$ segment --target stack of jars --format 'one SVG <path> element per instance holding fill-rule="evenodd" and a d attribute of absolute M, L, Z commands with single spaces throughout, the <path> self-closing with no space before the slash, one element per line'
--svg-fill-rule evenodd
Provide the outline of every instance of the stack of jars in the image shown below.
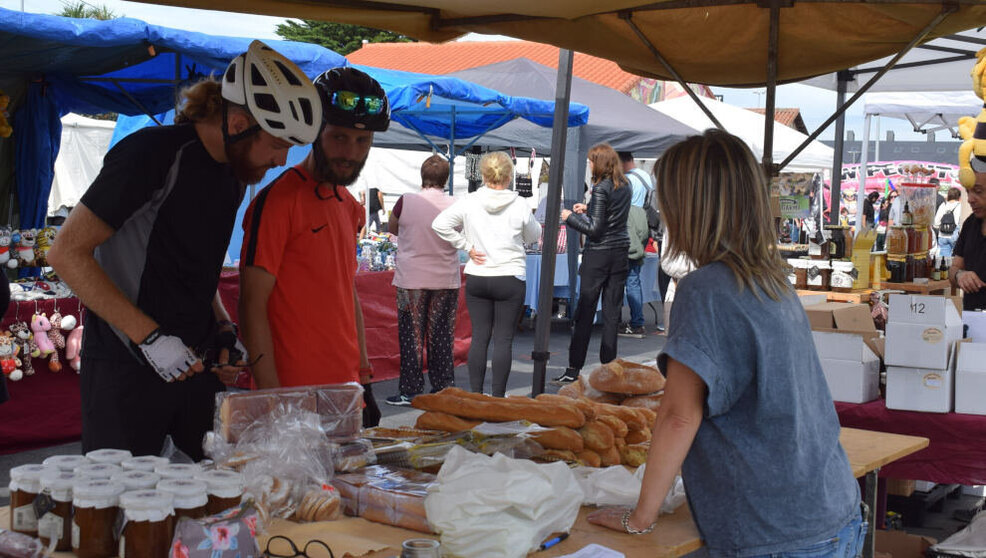
<path fill-rule="evenodd" d="M 789 259 L 788 263 L 793 269 L 791 280 L 797 290 L 805 290 L 849 292 L 852 290 L 856 275 L 855 267 L 851 260 L 852 256 L 852 236 L 848 226 L 833 225 L 824 227 L 829 233 L 829 239 L 823 246 L 820 254 L 805 258 Z"/>
<path fill-rule="evenodd" d="M 931 230 L 925 225 L 896 225 L 889 228 L 886 242 L 887 250 L 887 269 L 889 273 L 889 282 L 896 283 L 912 282 L 916 279 L 925 278 L 931 278 L 931 273 L 935 266 L 935 262 L 929 256 L 929 249 L 933 240 Z"/>

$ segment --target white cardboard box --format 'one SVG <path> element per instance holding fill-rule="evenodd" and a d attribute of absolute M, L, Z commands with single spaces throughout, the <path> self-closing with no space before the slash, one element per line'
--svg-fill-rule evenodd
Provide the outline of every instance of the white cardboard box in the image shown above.
<path fill-rule="evenodd" d="M 813 331 L 813 337 L 824 375 L 833 400 L 854 403 L 864 403 L 879 398 L 880 359 L 867 344 L 863 334 L 855 333 L 845 333 Z"/>
<path fill-rule="evenodd" d="M 939 369 L 887 366 L 886 405 L 888 409 L 943 413 L 952 412 L 954 400 L 954 350 L 946 367 Z"/>
<path fill-rule="evenodd" d="M 986 343 L 961 342 L 957 344 L 956 350 L 957 356 L 955 378 L 955 412 L 982 415 L 986 415 Z"/>
<path fill-rule="evenodd" d="M 914 368 L 943 369 L 947 367 L 954 342 L 962 338 L 962 320 L 954 304 L 950 299 L 939 296 L 907 295 L 891 295 L 886 334 L 886 350 L 884 360 L 887 365 Z"/>
<path fill-rule="evenodd" d="M 963 312 L 962 316 L 963 324 L 969 327 L 966 338 L 970 340 L 974 343 L 986 343 L 986 312 L 980 311 Z"/>

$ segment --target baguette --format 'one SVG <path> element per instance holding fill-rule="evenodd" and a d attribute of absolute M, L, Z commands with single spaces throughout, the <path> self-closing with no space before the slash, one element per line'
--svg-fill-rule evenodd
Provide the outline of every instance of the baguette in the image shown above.
<path fill-rule="evenodd" d="M 531 437 L 546 449 L 568 450 L 575 452 L 582 451 L 584 447 L 583 437 L 573 429 L 565 427 L 556 427 L 549 430 L 535 433 Z"/>
<path fill-rule="evenodd" d="M 607 467 L 621 464 L 621 458 L 620 451 L 614 446 L 612 446 L 604 451 L 599 452 L 601 462 L 601 466 Z"/>
<path fill-rule="evenodd" d="M 646 429 L 633 431 L 628 433 L 626 437 L 626 442 L 629 444 L 638 444 L 648 442 L 651 440 L 652 434 L 651 430 L 648 428 L 644 428 Z"/>
<path fill-rule="evenodd" d="M 641 365 L 639 364 L 619 359 L 603 365 L 593 371 L 589 377 L 589 384 L 597 390 L 610 393 L 633 394 L 637 395 L 654 393 L 664 388 L 665 379 L 656 368 Z"/>
<path fill-rule="evenodd" d="M 649 409 L 650 410 L 656 413 L 660 406 L 663 396 L 663 392 L 657 394 L 641 395 L 627 398 L 620 404 L 623 406 Z"/>
<path fill-rule="evenodd" d="M 535 397 L 535 400 L 549 403 L 562 404 L 575 404 L 577 408 L 583 412 L 587 421 L 595 419 L 595 408 L 587 401 L 575 399 L 558 394 L 552 394 L 542 393 Z"/>
<path fill-rule="evenodd" d="M 649 445 L 645 444 L 631 444 L 619 449 L 622 464 L 633 467 L 638 467 L 646 463 Z"/>
<path fill-rule="evenodd" d="M 591 467 L 601 467 L 601 459 L 599 454 L 593 450 L 585 449 L 576 453 L 576 457 L 585 465 Z"/>
<path fill-rule="evenodd" d="M 597 419 L 607 425 L 613 432 L 616 437 L 623 438 L 627 436 L 629 430 L 627 424 L 622 420 L 616 416 L 603 414 L 598 416 Z"/>
<path fill-rule="evenodd" d="M 584 441 L 585 448 L 600 452 L 604 451 L 613 446 L 615 439 L 612 430 L 604 423 L 597 420 L 595 421 L 587 422 L 579 431 Z"/>
<path fill-rule="evenodd" d="M 597 412 L 597 415 L 612 415 L 622 420 L 627 426 L 630 431 L 641 430 L 650 426 L 656 419 L 656 413 L 647 409 L 636 407 L 630 407 L 619 405 L 611 405 L 600 403 L 595 403 Z"/>
<path fill-rule="evenodd" d="M 420 415 L 416 420 L 416 427 L 422 429 L 439 430 L 447 432 L 457 432 L 470 430 L 479 425 L 482 421 L 474 421 L 465 419 L 445 413 L 434 411 L 429 411 Z"/>
<path fill-rule="evenodd" d="M 449 393 L 452 388 L 448 388 L 439 393 L 418 395 L 412 402 L 412 406 L 421 410 L 442 412 L 468 419 L 499 422 L 526 420 L 545 426 L 566 426 L 572 428 L 580 428 L 585 422 L 585 415 L 573 404 L 548 404 L 525 398 L 508 399 L 491 397 L 475 394 L 465 397 L 453 392 Z"/>

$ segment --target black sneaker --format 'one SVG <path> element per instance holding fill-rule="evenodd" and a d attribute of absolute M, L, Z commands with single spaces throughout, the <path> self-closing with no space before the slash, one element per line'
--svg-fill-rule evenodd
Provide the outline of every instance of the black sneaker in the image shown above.
<path fill-rule="evenodd" d="M 633 327 L 627 324 L 618 328 L 618 335 L 622 337 L 629 337 L 641 339 L 645 337 L 646 332 L 644 326 Z"/>
<path fill-rule="evenodd" d="M 556 385 L 566 385 L 573 382 L 577 381 L 579 378 L 579 371 L 575 369 L 571 368 L 566 368 L 565 373 L 552 379 L 551 384 Z"/>
<path fill-rule="evenodd" d="M 388 405 L 397 406 L 410 406 L 411 404 L 412 398 L 408 396 L 400 394 L 402 395 L 389 396 L 384 400 Z"/>

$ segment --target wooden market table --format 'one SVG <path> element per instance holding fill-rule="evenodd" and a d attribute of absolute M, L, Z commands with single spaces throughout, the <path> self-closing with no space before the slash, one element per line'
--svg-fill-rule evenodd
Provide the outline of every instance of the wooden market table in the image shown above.
<path fill-rule="evenodd" d="M 874 292 L 873 289 L 855 289 L 847 293 L 832 291 L 802 290 L 797 290 L 798 296 L 819 295 L 825 294 L 827 301 L 832 302 L 869 303 L 871 294 Z"/>
<path fill-rule="evenodd" d="M 936 281 L 929 281 L 926 283 L 904 283 L 882 282 L 882 290 L 902 290 L 906 292 L 926 295 L 935 294 L 940 294 L 948 296 L 952 294 L 952 286 L 949 280 L 940 280 Z"/>
<path fill-rule="evenodd" d="M 631 536 L 590 524 L 585 518 L 592 508 L 582 507 L 568 539 L 548 550 L 534 555 L 549 558 L 570 554 L 592 543 L 615 549 L 631 558 L 669 558 L 685 555 L 701 547 L 702 543 L 687 504 L 670 515 L 662 516 L 654 533 L 641 536 Z M 332 540 L 355 545 L 362 544 L 367 558 L 387 558 L 399 555 L 402 541 L 412 538 L 438 538 L 413 531 L 369 522 L 360 518 L 346 518 L 337 521 L 302 525 L 282 521 L 272 525 L 271 534 L 286 534 L 302 544 L 311 538 L 318 538 L 332 545 Z M 847 428 L 843 428 L 839 439 L 847 453 L 855 477 L 867 476 L 867 501 L 876 501 L 876 474 L 881 466 L 922 449 L 928 445 L 928 439 L 917 437 Z M 9 525 L 9 507 L 0 508 L 0 529 Z M 872 556 L 873 548 L 872 538 L 869 534 L 863 556 Z M 55 557 L 71 557 L 71 553 L 55 553 Z"/>

